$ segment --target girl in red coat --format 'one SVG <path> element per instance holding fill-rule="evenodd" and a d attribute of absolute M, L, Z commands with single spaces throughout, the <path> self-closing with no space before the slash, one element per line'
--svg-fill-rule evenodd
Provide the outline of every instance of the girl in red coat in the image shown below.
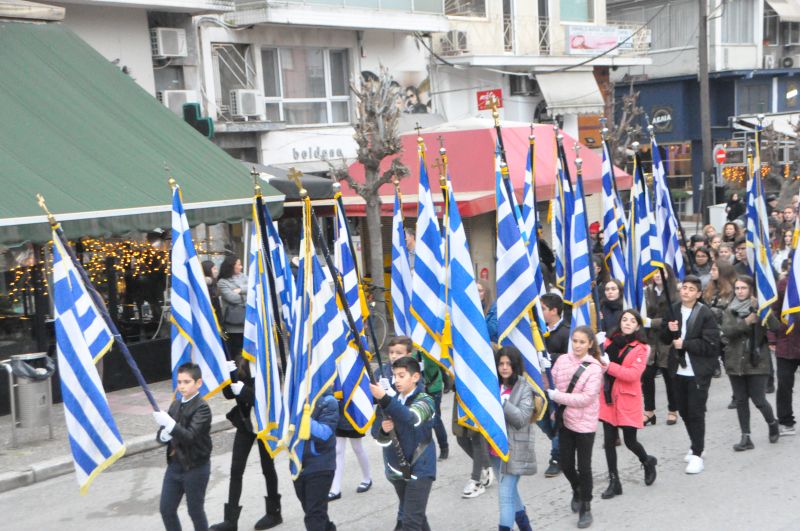
<path fill-rule="evenodd" d="M 604 447 L 609 473 L 609 487 L 600 495 L 604 499 L 609 499 L 622 493 L 617 467 L 616 441 L 618 440 L 618 429 L 622 429 L 625 446 L 638 457 L 644 469 L 645 484 L 649 486 L 655 481 L 657 460 L 654 456 L 648 455 L 643 446 L 637 440 L 637 429 L 643 428 L 643 410 L 641 378 L 648 359 L 649 348 L 642 332 L 642 318 L 636 310 L 628 309 L 622 313 L 617 331 L 604 343 L 605 354 L 602 359 L 605 371 L 603 392 L 600 398 L 600 410 L 599 417 L 603 424 L 604 438 Z"/>

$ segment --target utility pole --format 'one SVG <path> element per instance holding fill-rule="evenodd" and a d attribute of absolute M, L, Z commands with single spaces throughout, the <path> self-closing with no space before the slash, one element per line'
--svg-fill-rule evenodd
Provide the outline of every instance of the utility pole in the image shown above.
<path fill-rule="evenodd" d="M 708 25 L 707 0 L 698 0 L 699 10 L 699 32 L 698 43 L 699 65 L 700 106 L 702 157 L 702 167 L 701 180 L 703 191 L 701 206 L 704 225 L 709 223 L 710 217 L 709 207 L 714 203 L 714 188 L 710 108 L 709 70 L 708 49 Z"/>

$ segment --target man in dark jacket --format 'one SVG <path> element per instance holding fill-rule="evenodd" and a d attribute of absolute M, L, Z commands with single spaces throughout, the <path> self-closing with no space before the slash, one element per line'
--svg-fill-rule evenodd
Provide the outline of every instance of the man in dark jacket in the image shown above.
<path fill-rule="evenodd" d="M 184 493 L 186 494 L 188 512 L 196 529 L 208 529 L 208 524 L 204 508 L 205 493 L 210 473 L 210 458 L 212 443 L 210 435 L 211 411 L 208 405 L 198 393 L 202 385 L 201 370 L 196 364 L 186 363 L 177 368 L 177 389 L 182 398 L 171 403 L 168 412 L 158 411 L 153 413 L 154 420 L 160 425 L 156 440 L 167 445 L 167 468 L 163 482 L 160 504 L 160 511 L 166 531 L 180 531 L 181 525 L 177 514 L 177 510 Z"/>
<path fill-rule="evenodd" d="M 778 328 L 775 332 L 775 349 L 777 372 L 776 412 L 778 416 L 780 435 L 785 436 L 795 435 L 796 431 L 792 403 L 795 374 L 800 366 L 800 326 L 796 325 L 790 334 L 786 335 L 787 327 L 781 320 Z M 778 297 L 773 306 L 773 312 L 779 315 L 783 306 L 783 300 L 788 282 L 788 278 L 783 278 L 777 283 Z"/>
<path fill-rule="evenodd" d="M 549 355 L 551 366 L 559 356 L 568 352 L 570 339 L 569 324 L 562 317 L 564 304 L 562 299 L 559 295 L 552 293 L 545 293 L 540 299 L 543 316 L 549 332 L 544 338 L 546 350 Z M 559 461 L 560 455 L 558 433 L 551 414 L 555 411 L 555 404 L 548 402 L 549 413 L 537 423 L 542 430 L 551 440 L 551 456 L 548 467 L 544 473 L 545 477 L 557 477 L 561 471 Z"/>
<path fill-rule="evenodd" d="M 691 451 L 686 457 L 687 464 L 686 473 L 697 474 L 703 471 L 704 466 L 702 455 L 704 448 L 706 403 L 711 380 L 716 366 L 720 343 L 720 334 L 719 327 L 711 310 L 699 301 L 702 291 L 700 279 L 693 275 L 687 275 L 680 288 L 680 302 L 674 305 L 672 315 L 681 316 L 681 320 L 666 321 L 662 323 L 661 338 L 663 342 L 671 344 L 668 367 L 673 378 L 676 402 L 691 441 Z"/>

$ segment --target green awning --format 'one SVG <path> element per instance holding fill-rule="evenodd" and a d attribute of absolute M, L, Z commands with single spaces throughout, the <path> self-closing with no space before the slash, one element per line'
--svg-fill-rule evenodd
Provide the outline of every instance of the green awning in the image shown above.
<path fill-rule="evenodd" d="M 49 240 L 49 228 L 34 196 L 42 192 L 51 211 L 57 215 L 69 237 L 110 235 L 170 226 L 170 195 L 164 164 L 181 186 L 190 224 L 232 222 L 250 217 L 253 185 L 247 169 L 154 99 L 131 79 L 60 23 L 36 23 L 0 21 L 0 244 L 8 245 L 28 240 L 38 242 Z M 282 214 L 283 195 L 268 185 L 262 186 L 273 216 Z"/>

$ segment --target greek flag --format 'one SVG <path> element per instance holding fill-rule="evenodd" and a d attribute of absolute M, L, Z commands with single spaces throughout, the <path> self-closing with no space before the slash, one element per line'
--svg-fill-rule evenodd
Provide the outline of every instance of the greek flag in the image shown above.
<path fill-rule="evenodd" d="M 509 191 L 501 171 L 499 149 L 495 156 L 497 215 L 497 263 L 496 267 L 497 283 L 497 311 L 498 337 L 500 345 L 513 345 L 521 351 L 527 376 L 537 393 L 544 395 L 538 355 L 534 341 L 531 316 L 531 312 L 538 297 L 529 255 L 522 237 L 519 225 L 515 217 Z"/>
<path fill-rule="evenodd" d="M 634 170 L 634 184 L 631 194 L 631 205 L 627 243 L 627 258 L 626 267 L 628 274 L 628 280 L 625 284 L 625 303 L 626 307 L 635 309 L 645 315 L 644 283 L 651 278 L 661 263 L 660 247 L 650 207 L 650 201 L 640 159 L 637 153 L 635 157 Z"/>
<path fill-rule="evenodd" d="M 448 188 L 448 255 L 447 272 L 450 316 L 452 320 L 452 353 L 459 422 L 481 432 L 489 444 L 504 461 L 508 459 L 508 443 L 505 419 L 499 393 L 498 379 L 493 351 L 478 294 L 472 263 L 464 229 L 452 187 Z"/>
<path fill-rule="evenodd" d="M 364 322 L 368 315 L 366 300 L 360 284 L 355 258 L 351 252 L 349 230 L 341 197 L 341 193 L 337 191 L 335 205 L 337 224 L 334 262 L 339 274 L 346 300 L 339 303 L 349 307 L 356 329 L 357 337 L 352 337 L 352 331 L 347 327 L 350 344 L 341 354 L 338 365 L 338 376 L 334 387 L 342 393 L 341 398 L 344 402 L 343 415 L 358 433 L 365 433 L 374 419 L 374 410 L 372 397 L 369 387 L 369 380 L 364 362 L 354 341 L 360 341 L 365 352 L 369 350 L 365 335 Z M 348 322 L 342 311 L 340 318 L 343 323 Z"/>
<path fill-rule="evenodd" d="M 284 408 L 281 422 L 282 444 L 288 449 L 291 476 L 296 479 L 301 472 L 303 451 L 309 437 L 310 417 L 319 398 L 333 385 L 337 372 L 337 357 L 348 349 L 348 332 L 342 321 L 334 293 L 323 272 L 311 239 L 311 226 L 310 201 L 306 197 L 303 214 L 303 228 L 300 247 L 301 251 L 297 282 L 299 297 L 294 309 L 295 322 L 293 328 L 291 360 L 287 369 L 284 386 Z"/>
<path fill-rule="evenodd" d="M 523 189 L 523 197 L 521 225 L 523 233 L 527 239 L 527 249 L 530 256 L 534 275 L 534 285 L 537 296 L 534 305 L 534 316 L 537 321 L 538 331 L 544 331 L 545 335 L 549 334 L 541 309 L 539 297 L 547 292 L 541 268 L 538 244 L 538 225 L 536 209 L 535 176 L 534 162 L 535 158 L 535 144 L 531 136 L 529 147 Z M 512 202 L 516 199 L 512 193 L 510 198 Z"/>
<path fill-rule="evenodd" d="M 798 312 L 800 312 L 800 255 L 798 255 L 798 230 L 800 227 L 800 218 L 796 218 L 795 227 L 793 237 L 791 267 L 789 273 L 781 311 L 781 317 L 784 323 L 788 325 L 787 334 L 791 332 L 798 320 Z"/>
<path fill-rule="evenodd" d="M 263 208 L 266 221 L 266 227 L 272 270 L 272 276 L 279 299 L 281 311 L 281 318 L 285 329 L 291 334 L 293 319 L 293 306 L 297 297 L 295 281 L 283 243 L 276 227 L 272 220 L 268 208 Z"/>
<path fill-rule="evenodd" d="M 53 297 L 57 354 L 66 424 L 75 470 L 81 493 L 85 494 L 96 476 L 125 453 L 125 447 L 110 410 L 99 375 L 94 365 L 112 346 L 113 338 L 111 333 L 91 299 L 79 275 L 58 234 L 53 230 Z"/>
<path fill-rule="evenodd" d="M 678 241 L 678 226 L 676 214 L 673 209 L 664 167 L 655 137 L 653 136 L 651 142 L 651 148 L 653 164 L 653 172 L 655 196 L 655 216 L 657 233 L 663 255 L 663 263 L 670 266 L 675 273 L 677 278 L 681 280 L 685 277 L 685 269 Z"/>
<path fill-rule="evenodd" d="M 394 211 L 392 225 L 392 255 L 391 288 L 392 311 L 395 334 L 411 337 L 413 320 L 410 311 L 412 276 L 405 238 L 404 224 L 401 201 L 398 191 L 395 191 Z"/>
<path fill-rule="evenodd" d="M 614 173 L 606 142 L 604 140 L 602 156 L 602 195 L 603 217 L 603 233 L 604 261 L 612 277 L 625 284 L 627 279 L 623 242 L 621 237 L 624 214 L 623 210 L 617 208 L 617 195 L 613 185 Z"/>
<path fill-rule="evenodd" d="M 588 244 L 587 224 L 582 177 L 579 173 L 573 195 L 573 205 L 569 227 L 568 253 L 569 263 L 567 271 L 567 288 L 564 301 L 572 306 L 572 319 L 570 325 L 571 330 L 578 326 L 591 326 L 590 307 L 592 296 L 592 273 L 590 268 L 593 267 Z"/>
<path fill-rule="evenodd" d="M 758 307 L 758 315 L 764 323 L 771 312 L 771 306 L 777 297 L 776 284 L 772 267 L 772 261 L 768 231 L 768 224 L 763 185 L 761 178 L 760 140 L 758 130 L 756 136 L 756 156 L 753 163 L 752 176 L 747 185 L 747 229 L 746 233 L 748 265 L 755 282 Z"/>
<path fill-rule="evenodd" d="M 278 349 L 276 336 L 273 332 L 276 325 L 270 301 L 270 278 L 267 262 L 264 255 L 258 218 L 254 204 L 248 271 L 248 287 L 243 338 L 243 356 L 254 365 L 255 393 L 254 409 L 257 425 L 257 435 L 271 456 L 278 453 L 280 436 L 277 432 L 282 409 L 282 398 L 280 390 L 280 377 L 278 367 Z"/>
<path fill-rule="evenodd" d="M 556 260 L 555 268 L 556 276 L 556 285 L 563 291 L 566 287 L 566 281 L 568 258 L 568 245 L 569 229 L 568 224 L 571 218 L 572 199 L 571 194 L 571 185 L 568 177 L 564 171 L 561 156 L 557 147 L 556 160 L 555 194 L 550 205 L 553 249 Z"/>
<path fill-rule="evenodd" d="M 200 392 L 203 397 L 209 397 L 231 383 L 225 368 L 226 358 L 218 323 L 213 310 L 201 266 L 195 250 L 189 225 L 183 207 L 180 187 L 176 185 L 173 191 L 172 218 L 171 287 L 170 293 L 172 310 L 170 319 L 172 323 L 171 355 L 172 359 L 173 389 L 176 385 L 177 368 L 185 362 L 194 362 L 202 369 L 202 386 Z"/>
<path fill-rule="evenodd" d="M 419 155 L 420 169 L 420 176 L 418 198 L 419 202 L 416 231 L 416 240 L 410 312 L 414 319 L 411 337 L 416 347 L 432 360 L 448 369 L 450 365 L 450 360 L 442 357 L 441 338 L 444 328 L 445 307 L 444 294 L 444 264 L 442 254 L 442 238 L 431 194 L 429 180 L 421 150 Z"/>

